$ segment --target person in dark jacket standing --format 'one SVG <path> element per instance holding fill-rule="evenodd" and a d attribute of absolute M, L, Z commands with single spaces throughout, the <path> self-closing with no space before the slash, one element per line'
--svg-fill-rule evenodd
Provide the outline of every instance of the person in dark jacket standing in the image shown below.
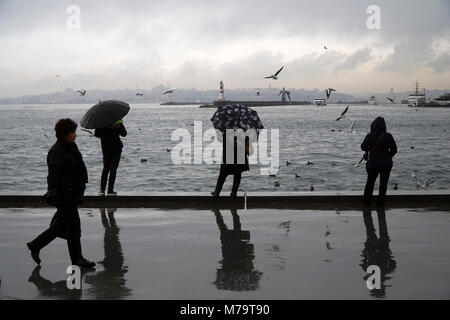
<path fill-rule="evenodd" d="M 237 196 L 237 192 L 239 188 L 241 180 L 242 172 L 249 171 L 248 154 L 249 156 L 249 146 L 250 146 L 248 137 L 239 137 L 239 139 L 245 139 L 245 158 L 243 163 L 238 163 L 242 161 L 240 161 L 238 155 L 242 148 L 238 148 L 238 144 L 239 144 L 237 136 L 230 136 L 228 139 L 225 132 L 222 136 L 223 151 L 222 154 L 222 163 L 220 169 L 220 171 L 215 190 L 211 193 L 215 198 L 219 197 L 221 191 L 226 179 L 228 175 L 233 175 L 233 183 L 232 190 L 230 196 L 235 197 Z M 234 158 L 231 163 L 227 162 L 227 144 L 229 149 L 234 147 Z M 229 139 L 235 139 L 233 141 Z"/>
<path fill-rule="evenodd" d="M 128 134 L 122 120 L 120 120 L 109 126 L 104 128 L 95 129 L 95 136 L 101 139 L 101 144 L 103 156 L 103 168 L 101 178 L 101 183 L 99 195 L 105 195 L 105 191 L 107 182 L 108 180 L 108 188 L 107 195 L 118 195 L 114 190 L 114 186 L 116 178 L 116 174 L 119 164 L 123 146 L 120 136 L 124 137 Z M 109 175 L 109 182 L 108 179 L 108 173 Z"/>
<path fill-rule="evenodd" d="M 57 211 L 52 219 L 50 227 L 27 245 L 35 262 L 40 264 L 39 251 L 51 242 L 58 236 L 67 240 L 68 248 L 72 264 L 85 268 L 95 267 L 95 263 L 87 260 L 83 257 L 82 252 L 80 239 L 81 235 L 80 219 L 77 206 L 82 203 L 82 199 L 88 179 L 87 171 L 81 155 L 75 142 L 77 125 L 72 119 L 60 119 L 55 126 L 57 141 L 52 147 L 47 156 L 48 172 L 47 182 L 48 186 L 48 190 L 45 196 L 49 205 L 57 206 Z"/>
<path fill-rule="evenodd" d="M 361 146 L 362 150 L 368 153 L 368 160 L 366 164 L 366 170 L 368 174 L 367 180 L 365 188 L 363 202 L 365 206 L 370 206 L 375 182 L 379 174 L 380 176 L 379 195 L 377 199 L 377 206 L 382 207 L 384 206 L 388 182 L 393 163 L 392 159 L 397 152 L 397 147 L 394 139 L 391 134 L 386 132 L 386 124 L 384 118 L 378 117 L 371 123 L 371 131 L 365 138 Z"/>

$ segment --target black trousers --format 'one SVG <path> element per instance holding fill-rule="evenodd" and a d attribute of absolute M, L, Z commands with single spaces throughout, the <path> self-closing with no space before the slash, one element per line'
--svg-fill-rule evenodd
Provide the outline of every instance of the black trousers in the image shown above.
<path fill-rule="evenodd" d="M 376 168 L 366 168 L 367 174 L 368 172 L 367 180 L 364 193 L 363 203 L 368 206 L 371 205 L 372 197 L 375 183 L 378 176 L 380 174 L 379 195 L 377 201 L 377 206 L 384 206 L 386 197 L 387 187 L 392 166 Z"/>
<path fill-rule="evenodd" d="M 81 235 L 81 228 L 79 215 L 77 207 L 72 205 L 62 205 L 57 207 L 57 211 L 54 216 L 50 227 L 31 242 L 31 246 L 35 249 L 40 250 L 49 244 L 57 237 L 61 237 L 66 239 L 71 260 L 74 263 L 82 258 L 83 259 L 80 239 Z"/>
<path fill-rule="evenodd" d="M 121 154 L 121 152 L 117 153 L 107 154 L 103 154 L 103 168 L 101 178 L 101 191 L 105 191 L 107 182 L 108 180 L 108 191 L 114 191 L 114 186 L 116 178 L 116 175 L 117 169 L 119 165 Z M 109 175 L 109 182 L 108 179 L 108 173 Z"/>
<path fill-rule="evenodd" d="M 216 186 L 216 191 L 219 192 L 221 191 L 226 179 L 228 175 L 232 175 L 234 176 L 233 181 L 232 192 L 234 195 L 238 191 L 241 180 L 242 172 L 230 172 L 226 169 L 225 165 L 221 165 L 220 171 L 218 179 Z"/>

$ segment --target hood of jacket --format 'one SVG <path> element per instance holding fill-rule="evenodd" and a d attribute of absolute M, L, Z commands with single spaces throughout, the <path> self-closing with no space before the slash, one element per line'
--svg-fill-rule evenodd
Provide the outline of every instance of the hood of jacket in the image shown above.
<path fill-rule="evenodd" d="M 377 135 L 379 135 L 384 132 L 385 134 L 386 132 L 386 125 L 385 121 L 383 117 L 378 117 L 372 122 L 371 127 L 371 133 L 373 133 Z"/>

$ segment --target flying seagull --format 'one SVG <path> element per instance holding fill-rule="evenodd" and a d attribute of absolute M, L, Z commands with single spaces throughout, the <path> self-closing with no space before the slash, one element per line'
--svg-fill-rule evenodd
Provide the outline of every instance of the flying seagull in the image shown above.
<path fill-rule="evenodd" d="M 161 95 L 163 95 L 171 93 L 172 93 L 177 89 L 170 89 L 172 90 L 168 90 Z"/>
<path fill-rule="evenodd" d="M 284 66 L 282 67 L 274 74 L 270 76 L 264 78 L 267 79 L 272 79 L 276 80 L 279 78 L 277 77 L 280 72 L 281 72 L 284 67 Z"/>
<path fill-rule="evenodd" d="M 256 93 L 257 96 L 260 96 L 260 92 L 258 90 Z"/>
<path fill-rule="evenodd" d="M 386 99 L 390 101 L 392 103 L 394 103 L 394 99 L 386 97 Z"/>
<path fill-rule="evenodd" d="M 143 93 L 138 92 L 137 91 L 136 96 L 143 96 Z"/>
<path fill-rule="evenodd" d="M 81 96 L 85 96 L 86 90 L 82 91 L 79 90 L 76 92 L 80 93 Z"/>
<path fill-rule="evenodd" d="M 347 113 L 349 109 L 349 105 L 347 105 L 345 109 L 341 114 L 336 120 L 337 121 L 342 120 L 340 119 L 345 118 L 345 114 Z"/>
<path fill-rule="evenodd" d="M 349 132 L 352 132 L 350 133 L 354 132 L 355 121 L 353 121 L 350 129 Z"/>
<path fill-rule="evenodd" d="M 327 50 L 329 49 L 324 45 L 324 49 Z"/>
<path fill-rule="evenodd" d="M 337 91 L 336 90 L 332 88 L 329 88 L 325 90 L 327 98 L 328 100 L 330 96 L 333 91 Z"/>
<path fill-rule="evenodd" d="M 81 130 L 89 133 L 91 137 L 95 135 L 94 134 L 92 131 L 82 128 L 81 129 Z"/>

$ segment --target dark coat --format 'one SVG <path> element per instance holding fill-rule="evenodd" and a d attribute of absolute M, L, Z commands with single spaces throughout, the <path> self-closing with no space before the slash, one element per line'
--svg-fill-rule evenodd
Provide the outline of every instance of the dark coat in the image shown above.
<path fill-rule="evenodd" d="M 222 155 L 222 161 L 221 170 L 225 170 L 226 175 L 227 174 L 234 174 L 241 173 L 245 171 L 249 171 L 248 154 L 248 148 L 246 147 L 245 150 L 245 163 L 238 164 L 238 159 L 237 155 L 238 151 L 238 148 L 237 137 L 234 138 L 234 161 L 231 163 L 227 163 L 226 160 L 226 134 L 223 134 L 222 139 L 223 150 Z M 246 145 L 247 147 L 248 145 L 248 137 L 246 137 Z"/>
<path fill-rule="evenodd" d="M 369 153 L 368 161 L 366 165 L 367 168 L 379 168 L 388 167 L 393 165 L 392 159 L 397 152 L 397 147 L 394 139 L 391 134 L 386 132 L 386 124 L 384 118 L 378 117 L 371 123 L 371 131 L 365 138 L 361 145 L 361 149 Z M 383 132 L 384 134 L 380 141 L 372 152 L 369 152 L 371 149 L 377 142 L 379 138 Z"/>
<path fill-rule="evenodd" d="M 64 205 L 76 205 L 81 204 L 85 189 L 85 186 L 88 181 L 88 174 L 84 162 L 76 144 L 72 142 L 67 142 L 62 139 L 58 139 L 56 143 L 52 147 L 48 153 L 47 157 L 48 173 L 47 181 L 48 185 L 48 190 L 46 196 L 48 203 L 55 206 Z"/>
<path fill-rule="evenodd" d="M 121 153 L 123 146 L 120 136 L 124 137 L 128 134 L 123 124 L 121 124 L 116 127 L 112 127 L 100 128 L 95 130 L 95 136 L 101 139 L 101 143 L 102 149 L 103 154 L 110 154 Z"/>

